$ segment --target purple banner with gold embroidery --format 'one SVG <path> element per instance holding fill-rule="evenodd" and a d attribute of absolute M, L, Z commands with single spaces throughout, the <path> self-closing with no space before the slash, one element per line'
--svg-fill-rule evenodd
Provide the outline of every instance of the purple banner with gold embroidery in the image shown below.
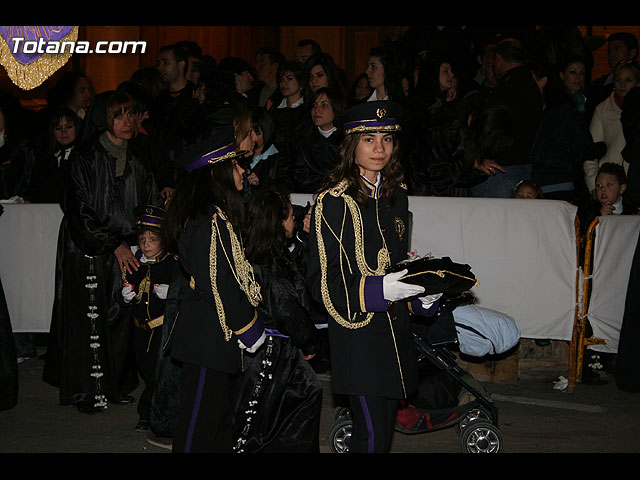
<path fill-rule="evenodd" d="M 77 38 L 78 26 L 0 26 L 0 62 L 4 67 L 12 81 L 22 89 L 31 89 L 37 87 L 67 62 L 71 55 L 71 49 L 65 50 L 52 50 L 49 46 L 62 44 L 62 42 L 75 42 Z"/>

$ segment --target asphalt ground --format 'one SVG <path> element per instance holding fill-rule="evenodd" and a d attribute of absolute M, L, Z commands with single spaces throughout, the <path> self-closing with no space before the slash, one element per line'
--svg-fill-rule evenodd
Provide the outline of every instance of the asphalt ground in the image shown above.
<path fill-rule="evenodd" d="M 573 454 L 631 454 L 640 452 L 640 444 L 637 440 L 640 424 L 640 394 L 621 391 L 616 386 L 612 375 L 604 373 L 605 385 L 577 384 L 572 393 L 554 388 L 558 372 L 550 372 L 549 376 L 539 375 L 535 378 L 520 379 L 517 384 L 478 384 L 498 410 L 498 429 L 502 439 L 502 453 Z M 170 451 L 147 444 L 145 434 L 134 430 L 137 420 L 136 405 L 109 405 L 106 411 L 91 415 L 81 413 L 71 406 L 59 406 L 58 390 L 41 380 L 43 360 L 35 356 L 19 364 L 19 398 L 15 407 L 0 412 L 0 454 L 15 454 L 17 463 L 35 468 L 42 465 L 23 460 L 24 454 L 147 454 L 168 455 Z M 463 454 L 458 428 L 453 427 L 417 434 L 395 433 L 391 453 L 423 454 Z M 333 453 L 330 447 L 337 403 L 331 392 L 330 372 L 319 374 L 324 390 L 320 437 L 321 454 L 331 454 L 325 458 L 329 463 L 340 462 L 349 455 Z M 132 394 L 139 396 L 139 389 Z"/>

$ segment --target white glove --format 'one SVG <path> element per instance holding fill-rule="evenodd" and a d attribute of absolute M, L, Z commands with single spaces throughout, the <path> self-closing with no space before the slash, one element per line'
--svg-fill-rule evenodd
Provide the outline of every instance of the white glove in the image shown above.
<path fill-rule="evenodd" d="M 263 330 L 262 334 L 258 340 L 250 347 L 245 346 L 239 338 L 238 340 L 238 344 L 240 349 L 245 350 L 249 353 L 254 353 L 264 342 L 266 338 L 266 334 Z"/>
<path fill-rule="evenodd" d="M 124 285 L 121 292 L 124 299 L 126 303 L 129 303 L 134 298 L 136 294 L 134 290 L 133 289 L 133 285 L 129 283 L 124 283 Z"/>
<path fill-rule="evenodd" d="M 166 299 L 169 285 L 167 284 L 154 284 L 154 293 L 161 299 Z"/>
<path fill-rule="evenodd" d="M 437 293 L 439 294 L 433 294 L 422 297 L 419 297 L 420 302 L 421 301 L 423 309 L 428 310 L 443 294 L 441 293 Z"/>
<path fill-rule="evenodd" d="M 387 274 L 383 278 L 383 293 L 384 299 L 391 302 L 395 302 L 401 300 L 423 293 L 426 290 L 421 286 L 404 283 L 398 280 L 409 271 L 405 268 L 404 270 Z"/>

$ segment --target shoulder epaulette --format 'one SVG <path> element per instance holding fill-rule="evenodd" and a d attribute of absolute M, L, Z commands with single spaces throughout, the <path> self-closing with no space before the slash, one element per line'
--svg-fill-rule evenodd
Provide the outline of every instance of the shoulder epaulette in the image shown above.
<path fill-rule="evenodd" d="M 224 212 L 218 207 L 216 207 L 216 209 L 213 215 L 219 217 L 222 221 L 227 222 L 227 218 Z"/>
<path fill-rule="evenodd" d="M 341 196 L 348 188 L 349 186 L 348 180 L 344 179 L 339 182 L 339 183 L 332 187 L 328 190 L 332 196 L 337 197 Z"/>

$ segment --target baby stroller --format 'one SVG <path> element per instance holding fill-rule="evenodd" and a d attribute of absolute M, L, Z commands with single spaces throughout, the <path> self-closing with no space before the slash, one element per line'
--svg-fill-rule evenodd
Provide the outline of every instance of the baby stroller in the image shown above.
<path fill-rule="evenodd" d="M 467 294 L 455 299 L 442 299 L 437 315 L 429 319 L 412 316 L 412 330 L 419 363 L 420 387 L 417 394 L 401 403 L 396 416 L 396 431 L 406 434 L 417 434 L 451 427 L 455 427 L 459 435 L 460 446 L 464 453 L 500 453 L 503 449 L 503 438 L 498 426 L 498 410 L 481 388 L 456 362 L 454 348 L 459 348 L 461 352 L 477 355 L 483 353 L 503 353 L 519 341 L 519 330 L 514 320 L 506 315 L 471 305 L 474 299 Z M 330 448 L 333 453 L 348 453 L 352 425 L 349 408 L 337 406 L 330 435 Z M 497 342 L 480 331 L 473 322 L 480 323 L 488 321 L 502 331 Z M 462 341 L 471 347 L 462 347 Z M 454 316 L 457 309 L 461 314 Z"/>

